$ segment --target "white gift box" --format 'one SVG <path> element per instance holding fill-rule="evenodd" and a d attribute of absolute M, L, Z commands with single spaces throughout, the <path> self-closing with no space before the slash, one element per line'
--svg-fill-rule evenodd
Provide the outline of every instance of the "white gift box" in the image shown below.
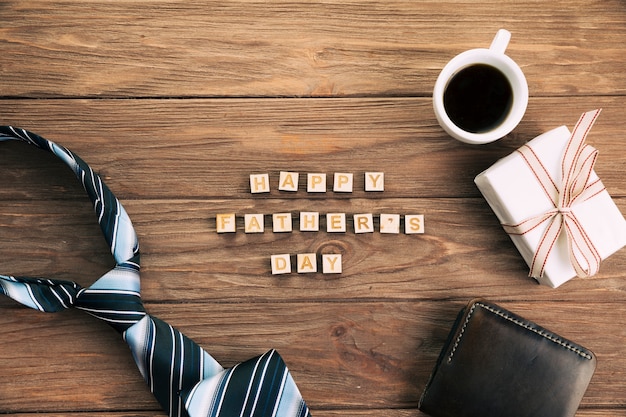
<path fill-rule="evenodd" d="M 502 224 L 514 225 L 553 209 L 554 205 L 545 193 L 528 164 L 519 152 L 514 152 L 500 160 L 475 178 L 475 183 Z M 589 199 L 575 204 L 571 209 L 603 261 L 626 244 L 626 221 L 606 190 Z M 570 137 L 570 132 L 566 126 L 561 126 L 535 138 L 526 145 L 534 151 L 552 179 L 559 185 L 561 180 L 561 162 L 565 147 Z M 540 283 L 555 288 L 577 276 L 570 260 L 566 234 L 562 231 L 547 259 L 542 277 L 535 277 Z M 520 235 L 509 235 L 526 262 L 530 266 L 548 222 L 546 222 L 535 229 Z M 592 170 L 590 182 L 599 178 Z"/>

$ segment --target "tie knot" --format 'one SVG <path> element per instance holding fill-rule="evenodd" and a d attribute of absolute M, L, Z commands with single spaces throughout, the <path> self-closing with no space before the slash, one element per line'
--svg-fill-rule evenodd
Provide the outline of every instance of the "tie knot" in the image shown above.
<path fill-rule="evenodd" d="M 141 298 L 139 287 L 139 276 L 138 265 L 125 263 L 117 266 L 97 281 L 91 287 L 81 289 L 78 293 L 75 303 L 75 307 L 105 321 L 121 333 L 142 319 L 146 314 Z"/>

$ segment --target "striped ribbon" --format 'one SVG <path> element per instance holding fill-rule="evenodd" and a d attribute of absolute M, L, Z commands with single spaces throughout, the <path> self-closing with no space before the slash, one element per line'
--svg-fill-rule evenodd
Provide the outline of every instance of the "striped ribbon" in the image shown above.
<path fill-rule="evenodd" d="M 504 231 L 512 235 L 523 235 L 547 223 L 531 263 L 529 276 L 537 278 L 543 276 L 547 261 L 561 233 L 565 230 L 568 252 L 570 261 L 578 277 L 590 277 L 598 272 L 601 261 L 600 255 L 572 209 L 575 205 L 588 200 L 606 189 L 599 178 L 591 181 L 591 176 L 597 156 L 597 150 L 584 142 L 589 131 L 595 122 L 601 110 L 597 109 L 583 114 L 577 123 L 566 145 L 561 162 L 561 181 L 559 185 L 551 177 L 537 155 L 530 146 L 525 145 L 518 150 L 552 204 L 553 208 L 514 225 L 503 224 Z"/>
<path fill-rule="evenodd" d="M 140 296 L 140 257 L 138 239 L 129 217 L 120 202 L 87 163 L 69 150 L 26 130 L 0 126 L 0 141 L 19 140 L 51 152 L 71 168 L 82 184 L 93 204 L 99 224 L 116 263 L 115 267 L 86 289 L 74 282 L 44 278 L 19 277 L 0 275 L 0 292 L 27 306 L 40 311 L 53 312 L 75 307 L 105 321 L 118 331 L 129 345 L 137 366 L 156 398 L 170 417 L 310 417 L 310 413 L 281 357 L 273 350 L 226 370 L 197 344 L 167 323 L 146 313 Z"/>

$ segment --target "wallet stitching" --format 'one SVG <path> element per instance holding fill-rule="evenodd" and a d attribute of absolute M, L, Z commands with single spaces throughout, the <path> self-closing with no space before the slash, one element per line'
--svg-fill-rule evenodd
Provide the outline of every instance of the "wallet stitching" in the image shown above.
<path fill-rule="evenodd" d="M 528 324 L 513 317 L 500 310 L 495 309 L 487 305 L 480 303 L 475 303 L 470 309 L 459 334 L 448 357 L 447 362 L 450 363 L 463 336 L 470 319 L 477 306 L 479 306 L 513 323 L 537 334 L 544 338 L 565 348 L 588 360 L 592 359 L 591 355 L 568 343 L 564 340 L 554 335 L 543 330 L 539 330 L 533 327 Z"/>

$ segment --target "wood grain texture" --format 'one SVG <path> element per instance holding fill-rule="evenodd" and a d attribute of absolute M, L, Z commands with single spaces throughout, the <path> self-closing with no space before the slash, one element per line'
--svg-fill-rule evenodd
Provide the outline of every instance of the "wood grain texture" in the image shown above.
<path fill-rule="evenodd" d="M 182 1 L 148 0 L 33 2 L 0 1 L 0 124 L 23 127 L 70 148 L 94 167 L 124 204 L 136 227 L 142 250 L 142 295 L 148 310 L 191 336 L 227 367 L 274 347 L 284 356 L 315 417 L 423 417 L 416 405 L 458 310 L 472 297 L 485 297 L 595 351 L 599 364 L 577 417 L 626 416 L 626 283 L 626 251 L 622 250 L 603 262 L 598 276 L 573 280 L 557 290 L 537 285 L 527 277 L 527 267 L 472 182 L 475 175 L 537 135 L 564 124 L 571 128 L 583 111 L 604 108 L 587 141 L 600 151 L 596 170 L 621 211 L 626 214 L 624 111 L 626 104 L 626 5 L 622 0 L 492 1 L 446 0 L 396 1 Z M 45 417 L 164 417 L 138 372 L 124 342 L 110 327 L 77 311 L 43 315 L 0 298 L 0 414 L 15 417 L 38 415 Z M 52 156 L 19 143 L 0 143 L 0 272 L 75 280 L 87 286 L 112 267 L 112 260 L 83 191 L 70 171 Z M 531 96 L 526 116 L 512 134 L 493 144 L 472 147 L 449 138 L 437 124 L 429 97 L 440 69 L 458 52 L 487 45 L 501 26 L 513 32 L 508 54 L 520 64 L 529 82 Z M 272 233 L 269 218 L 273 212 L 342 212 L 348 215 L 347 233 L 305 232 Z M 272 253 L 342 253 L 342 275 L 306 274 L 272 276 L 269 260 Z M 424 235 L 354 234 L 349 216 L 358 213 L 425 214 Z M 307 172 L 354 173 L 354 192 L 307 194 L 303 178 Z M 298 193 L 277 191 L 278 174 L 282 169 L 302 174 Z M 268 172 L 273 187 L 269 194 L 251 195 L 248 175 Z M 244 234 L 242 216 L 247 213 L 265 214 L 265 234 Z M 216 234 L 216 213 L 236 212 L 238 231 L 233 234 Z M 363 192 L 364 171 L 385 172 L 385 192 Z"/>
<path fill-rule="evenodd" d="M 0 63 L 2 95 L 25 97 L 82 97 L 279 96 L 429 95 L 441 67 L 453 56 L 469 47 L 487 47 L 496 31 L 503 25 L 515 34 L 508 51 L 527 74 L 533 95 L 624 94 L 626 83 L 624 71 L 614 71 L 626 44 L 624 5 L 620 0 L 599 1 L 561 0 L 548 3 L 537 1 L 394 1 L 384 2 L 362 1 L 275 1 L 271 2 L 239 1 L 140 1 L 66 1 L 57 5 L 44 1 L 5 1 L 1 3 L 3 51 L 10 57 Z"/>

